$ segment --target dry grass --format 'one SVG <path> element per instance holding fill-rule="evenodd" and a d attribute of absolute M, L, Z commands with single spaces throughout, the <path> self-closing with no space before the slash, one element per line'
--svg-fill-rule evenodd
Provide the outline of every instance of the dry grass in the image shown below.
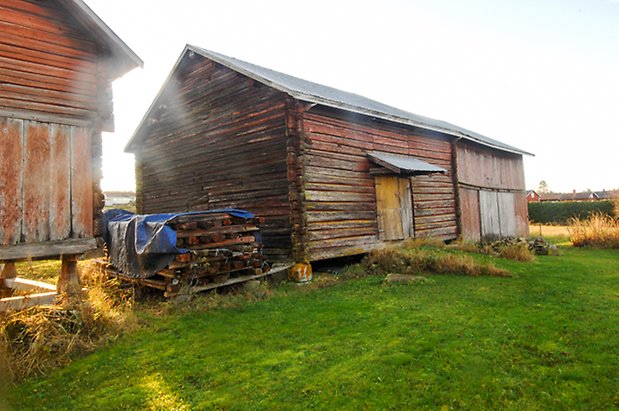
<path fill-rule="evenodd" d="M 133 328 L 136 323 L 131 312 L 131 305 L 127 295 L 120 291 L 115 280 L 110 280 L 93 264 L 89 264 L 82 268 L 82 282 L 88 290 L 82 298 L 62 299 L 52 306 L 42 306 L 0 314 L 0 357 L 4 360 L 2 366 L 5 371 L 7 380 L 18 381 L 30 376 L 39 375 L 68 363 L 72 358 L 91 351 L 119 335 L 125 330 Z"/>
<path fill-rule="evenodd" d="M 407 239 L 402 242 L 402 247 L 409 249 L 416 248 L 424 247 L 443 248 L 447 246 L 444 241 L 438 238 L 426 237 L 428 238 L 411 238 Z"/>
<path fill-rule="evenodd" d="M 553 225 L 530 225 L 530 232 L 531 236 L 536 237 L 538 236 L 543 237 L 569 237 L 569 226 Z"/>
<path fill-rule="evenodd" d="M 426 273 L 445 274 L 454 274 L 472 276 L 491 276 L 510 277 L 511 273 L 503 269 L 498 268 L 492 264 L 488 263 L 483 264 L 475 261 L 471 256 L 446 252 L 440 252 L 436 250 L 409 249 L 393 247 L 370 252 L 363 262 L 366 271 L 372 274 L 397 273 L 404 274 L 422 274 Z"/>
<path fill-rule="evenodd" d="M 516 244 L 511 244 L 500 248 L 498 252 L 499 257 L 513 260 L 527 262 L 535 260 L 534 254 L 530 251 L 527 243 L 518 243 Z"/>
<path fill-rule="evenodd" d="M 615 249 L 619 249 L 619 218 L 613 218 L 600 213 L 596 213 L 587 219 L 582 220 L 578 219 L 573 219 L 570 229 L 570 240 L 574 246 L 579 247 L 610 248 Z"/>

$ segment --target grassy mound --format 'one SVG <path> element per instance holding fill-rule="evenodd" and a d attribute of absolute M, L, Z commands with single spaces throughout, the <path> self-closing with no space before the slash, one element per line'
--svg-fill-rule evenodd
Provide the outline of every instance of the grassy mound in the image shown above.
<path fill-rule="evenodd" d="M 509 271 L 497 267 L 491 263 L 485 262 L 478 262 L 469 255 L 458 253 L 449 252 L 439 248 L 433 248 L 429 249 L 416 247 L 405 247 L 391 247 L 370 252 L 364 260 L 364 266 L 367 272 L 371 274 L 389 273 L 412 274 L 451 274 L 471 276 L 489 276 L 508 277 L 512 275 Z"/>

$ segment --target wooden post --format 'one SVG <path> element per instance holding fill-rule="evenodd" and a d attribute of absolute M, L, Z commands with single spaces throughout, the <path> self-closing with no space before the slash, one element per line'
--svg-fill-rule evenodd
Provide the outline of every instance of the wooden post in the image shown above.
<path fill-rule="evenodd" d="M 463 233 L 462 220 L 462 208 L 461 203 L 459 181 L 458 155 L 458 151 L 457 142 L 460 140 L 458 139 L 451 143 L 452 180 L 454 191 L 455 208 L 456 222 L 456 234 L 458 238 L 463 238 L 465 233 Z"/>
<path fill-rule="evenodd" d="M 57 291 L 59 294 L 64 293 L 71 295 L 77 295 L 81 290 L 81 288 L 77 266 L 77 263 L 79 255 L 62 255 L 62 265 L 60 274 L 57 285 Z"/>
<path fill-rule="evenodd" d="M 0 288 L 2 288 L 6 287 L 5 282 L 4 280 L 8 279 L 12 279 L 16 278 L 17 274 L 15 263 L 11 261 L 4 263 L 4 266 L 1 271 L 0 278 Z"/>

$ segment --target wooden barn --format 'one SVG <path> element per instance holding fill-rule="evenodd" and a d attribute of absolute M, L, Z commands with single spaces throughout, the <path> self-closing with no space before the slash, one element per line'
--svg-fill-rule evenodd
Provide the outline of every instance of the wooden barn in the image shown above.
<path fill-rule="evenodd" d="M 6 262 L 3 277 L 14 275 L 14 261 L 63 256 L 63 273 L 75 266 L 75 256 L 96 247 L 95 236 L 100 235 L 103 198 L 100 188 L 102 144 L 101 135 L 102 131 L 114 131 L 111 82 L 142 63 L 138 56 L 81 0 L 52 0 L 42 1 L 0 0 L 0 262 Z"/>
<path fill-rule="evenodd" d="M 267 255 L 275 260 L 313 261 L 365 252 L 384 243 L 414 237 L 464 238 L 472 240 L 528 234 L 527 207 L 522 158 L 526 152 L 448 123 L 412 114 L 357 95 L 307 81 L 196 47 L 188 45 L 125 149 L 136 154 L 137 211 L 147 213 L 236 207 L 246 209 L 267 218 L 262 230 Z"/>

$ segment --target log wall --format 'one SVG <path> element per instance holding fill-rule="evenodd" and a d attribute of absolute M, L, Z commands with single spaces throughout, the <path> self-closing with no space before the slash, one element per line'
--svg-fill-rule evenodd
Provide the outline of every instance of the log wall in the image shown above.
<path fill-rule="evenodd" d="M 316 107 L 304 114 L 304 194 L 306 206 L 306 232 L 304 240 L 312 260 L 316 260 L 364 252 L 379 245 L 376 216 L 376 197 L 373 177 L 370 173 L 370 163 L 366 156 L 367 151 L 377 151 L 413 156 L 448 170 L 446 175 L 418 176 L 412 178 L 414 226 L 416 237 L 430 236 L 444 238 L 455 238 L 457 234 L 456 213 L 454 186 L 452 179 L 451 143 L 449 138 L 439 134 L 366 118 L 349 113 Z"/>
<path fill-rule="evenodd" d="M 62 240 L 74 237 L 91 237 L 100 233 L 100 221 L 103 198 L 99 185 L 101 174 L 101 131 L 111 131 L 113 127 L 111 81 L 105 54 L 97 45 L 95 41 L 69 14 L 57 1 L 40 1 L 0 0 L 0 140 L 2 138 L 0 176 L 0 245 Z"/>
<path fill-rule="evenodd" d="M 44 120 L 81 125 L 98 122 L 111 128 L 112 109 L 110 80 L 106 74 L 107 69 L 95 42 L 79 26 L 57 2 L 49 1 L 36 3 L 18 0 L 0 0 L 0 88 L 0 115 L 9 114 L 28 119 Z"/>
<path fill-rule="evenodd" d="M 157 101 L 159 106 L 152 109 L 147 125 L 140 130 L 144 135 L 136 154 L 137 204 L 139 213 L 151 213 L 215 209 L 231 207 L 245 209 L 267 219 L 261 228 L 266 253 L 270 259 L 283 259 L 290 256 L 291 247 L 289 191 L 286 107 L 287 101 L 283 94 L 200 56 L 195 55 L 183 61 L 176 71 L 177 77 L 170 80 Z"/>

